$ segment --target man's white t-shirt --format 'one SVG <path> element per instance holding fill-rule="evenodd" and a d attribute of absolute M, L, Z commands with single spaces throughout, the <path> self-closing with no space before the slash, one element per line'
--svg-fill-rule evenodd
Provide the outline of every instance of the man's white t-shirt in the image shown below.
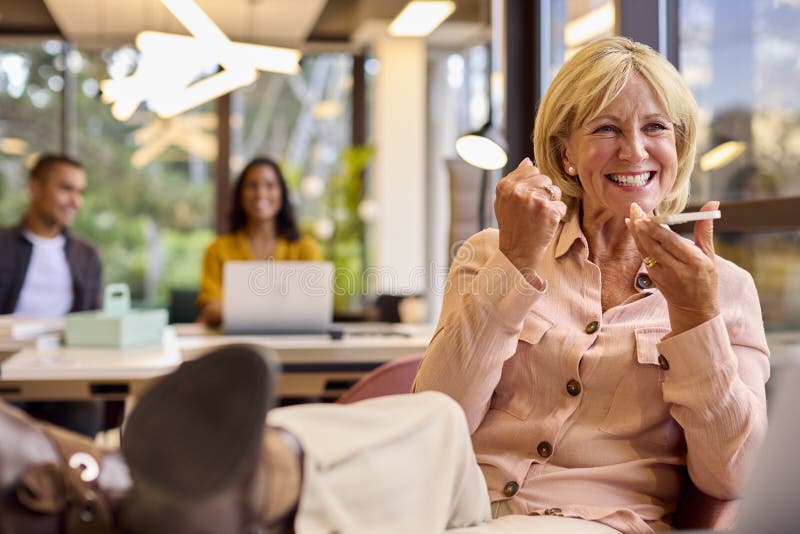
<path fill-rule="evenodd" d="M 65 237 L 61 235 L 51 238 L 41 237 L 25 230 L 24 235 L 33 244 L 30 262 L 14 313 L 20 316 L 49 317 L 63 316 L 71 310 L 73 302 L 73 286 L 71 274 L 65 252 Z"/>

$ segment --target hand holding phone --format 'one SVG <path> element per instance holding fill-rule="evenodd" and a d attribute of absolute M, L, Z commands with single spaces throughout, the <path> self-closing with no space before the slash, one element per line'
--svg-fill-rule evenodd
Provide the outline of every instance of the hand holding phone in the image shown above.
<path fill-rule="evenodd" d="M 709 211 L 688 212 L 668 215 L 654 216 L 649 219 L 659 224 L 674 225 L 695 221 L 715 219 L 721 218 L 721 210 L 711 210 Z"/>

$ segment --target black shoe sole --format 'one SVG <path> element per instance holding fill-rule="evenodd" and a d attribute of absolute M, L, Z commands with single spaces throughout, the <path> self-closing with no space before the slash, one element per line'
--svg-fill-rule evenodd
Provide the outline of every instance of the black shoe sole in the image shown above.
<path fill-rule="evenodd" d="M 267 411 L 273 406 L 280 365 L 268 350 L 248 345 L 230 345 L 215 350 L 199 359 L 183 363 L 176 371 L 160 380 L 145 393 L 127 420 L 122 437 L 122 449 L 135 485 L 144 491 L 154 490 L 163 497 L 195 502 L 218 495 L 239 482 L 251 471 L 260 449 Z"/>

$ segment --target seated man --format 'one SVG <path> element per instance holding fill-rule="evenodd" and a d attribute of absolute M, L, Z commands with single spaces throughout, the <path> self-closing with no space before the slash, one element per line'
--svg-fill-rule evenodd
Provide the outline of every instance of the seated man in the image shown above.
<path fill-rule="evenodd" d="M 7 534 L 62 532 L 83 533 L 147 532 L 238 534 L 252 532 L 430 533 L 475 534 L 518 532 L 590 534 L 612 534 L 618 531 L 600 523 L 553 515 L 503 517 L 490 522 L 488 491 L 470 444 L 465 415 L 450 398 L 435 392 L 377 398 L 350 405 L 300 405 L 268 411 L 278 375 L 268 355 L 255 347 L 223 346 L 207 356 L 184 364 L 147 391 L 131 415 L 123 438 L 124 459 L 118 452 L 98 450 L 90 441 L 46 424 L 35 424 L 22 413 L 0 402 L 0 532 Z M 775 400 L 773 434 L 762 452 L 737 532 L 792 532 L 800 471 L 792 465 L 790 443 L 798 437 L 794 411 L 800 366 L 794 364 L 785 371 Z"/>
<path fill-rule="evenodd" d="M 47 317 L 60 316 L 72 311 L 92 310 L 101 307 L 102 289 L 102 271 L 100 259 L 96 250 L 93 246 L 71 235 L 68 230 L 81 206 L 83 193 L 87 185 L 86 175 L 81 163 L 63 155 L 48 154 L 41 157 L 32 169 L 29 178 L 30 203 L 21 221 L 14 227 L 0 228 L 0 307 L 0 313 L 31 317 Z M 30 402 L 23 405 L 26 410 L 38 417 L 91 436 L 100 430 L 103 414 L 103 405 L 97 402 Z"/>
<path fill-rule="evenodd" d="M 71 533 L 125 532 L 131 534 L 156 532 L 234 534 L 253 532 L 434 534 L 478 525 L 491 519 L 487 487 L 472 450 L 464 413 L 453 400 L 438 392 L 382 397 L 350 405 L 316 404 L 278 408 L 270 412 L 277 379 L 276 365 L 265 351 L 249 346 L 229 345 L 182 366 L 147 390 L 128 419 L 122 439 L 123 459 L 117 452 L 97 450 L 90 442 L 48 425 L 36 425 L 19 412 L 0 403 L 0 532 L 58 532 L 63 523 Z M 580 528 L 573 533 L 612 534 L 617 531 L 600 524 L 571 518 L 542 517 L 543 524 L 563 523 Z"/>

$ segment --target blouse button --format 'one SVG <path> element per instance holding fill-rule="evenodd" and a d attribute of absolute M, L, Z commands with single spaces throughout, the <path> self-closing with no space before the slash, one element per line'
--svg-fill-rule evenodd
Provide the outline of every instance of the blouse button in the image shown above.
<path fill-rule="evenodd" d="M 576 379 L 572 379 L 567 382 L 566 386 L 566 390 L 570 396 L 578 396 L 581 392 L 581 385 Z"/>
<path fill-rule="evenodd" d="M 663 355 L 659 354 L 658 359 L 659 366 L 664 370 L 669 370 L 670 366 L 668 361 Z"/>
<path fill-rule="evenodd" d="M 537 446 L 537 451 L 540 456 L 544 458 L 547 458 L 551 456 L 553 451 L 552 446 L 549 442 L 545 441 L 541 441 Z"/>
<path fill-rule="evenodd" d="M 588 323 L 585 328 L 585 333 L 589 334 L 593 334 L 597 331 L 599 327 L 599 323 L 596 321 L 591 321 L 593 322 Z"/>
<path fill-rule="evenodd" d="M 503 494 L 507 497 L 512 497 L 518 492 L 519 488 L 518 483 L 514 481 L 510 481 L 504 486 L 503 490 Z"/>
<path fill-rule="evenodd" d="M 640 273 L 636 279 L 636 286 L 641 289 L 649 289 L 653 286 L 651 278 L 646 273 Z"/>

